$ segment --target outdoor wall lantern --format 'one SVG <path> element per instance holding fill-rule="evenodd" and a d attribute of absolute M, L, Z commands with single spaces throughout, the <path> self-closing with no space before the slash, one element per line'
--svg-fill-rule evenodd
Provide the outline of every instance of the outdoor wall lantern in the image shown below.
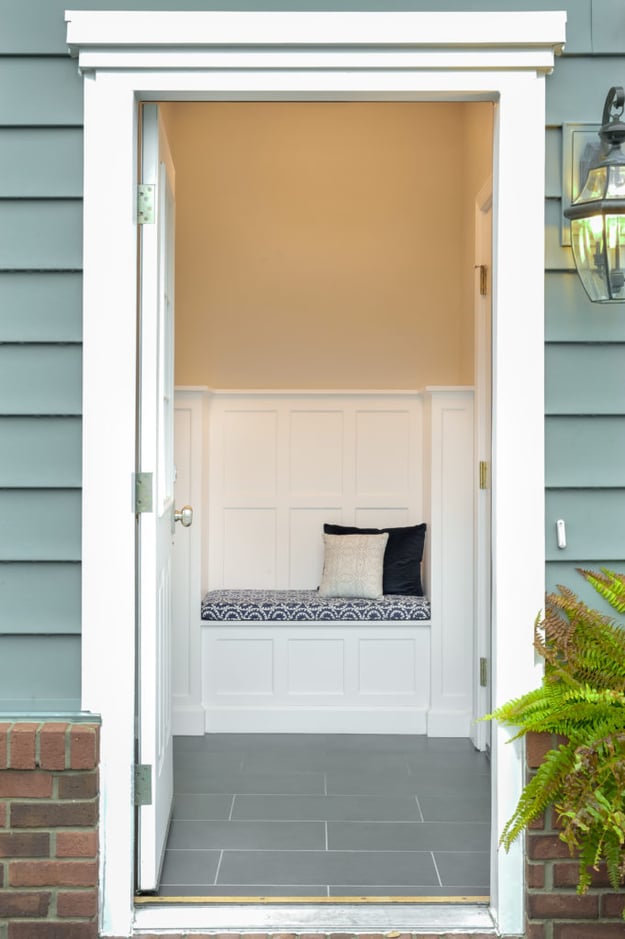
<path fill-rule="evenodd" d="M 565 217 L 571 220 L 571 242 L 576 268 L 588 297 L 594 302 L 625 302 L 625 156 L 620 147 L 625 138 L 625 124 L 621 119 L 625 106 L 625 90 L 621 87 L 612 87 L 606 97 L 599 136 L 602 142 L 602 159 L 589 169 L 587 177 L 579 195 L 564 212 Z"/>

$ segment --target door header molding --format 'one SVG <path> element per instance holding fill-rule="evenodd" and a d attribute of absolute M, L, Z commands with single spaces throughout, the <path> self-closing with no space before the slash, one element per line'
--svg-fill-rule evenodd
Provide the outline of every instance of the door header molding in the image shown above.
<path fill-rule="evenodd" d="M 68 10 L 65 15 L 67 26 L 67 42 L 71 55 L 78 57 L 80 70 L 116 68 L 141 54 L 143 67 L 175 68 L 214 62 L 216 52 L 228 47 L 248 52 L 272 47 L 278 55 L 286 49 L 305 49 L 307 67 L 320 67 L 319 50 L 340 50 L 356 64 L 353 53 L 359 49 L 378 50 L 378 67 L 386 67 L 388 60 L 380 51 L 400 52 L 404 67 L 440 67 L 444 59 L 448 67 L 524 68 L 547 72 L 552 69 L 554 56 L 561 53 L 565 39 L 566 14 L 560 11 L 528 12 L 260 12 L 188 12 L 92 11 Z"/>

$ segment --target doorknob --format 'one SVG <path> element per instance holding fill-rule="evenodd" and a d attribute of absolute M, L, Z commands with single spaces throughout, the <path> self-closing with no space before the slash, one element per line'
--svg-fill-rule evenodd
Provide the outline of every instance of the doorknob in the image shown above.
<path fill-rule="evenodd" d="M 193 507 L 186 505 L 180 510 L 176 510 L 174 513 L 174 522 L 181 522 L 183 527 L 187 527 L 191 526 L 193 519 Z"/>

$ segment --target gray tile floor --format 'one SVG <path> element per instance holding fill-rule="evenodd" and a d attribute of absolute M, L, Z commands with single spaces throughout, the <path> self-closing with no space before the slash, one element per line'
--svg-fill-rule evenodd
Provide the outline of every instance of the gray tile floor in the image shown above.
<path fill-rule="evenodd" d="M 174 809 L 159 892 L 161 896 L 373 897 L 384 896 L 487 896 L 489 892 L 489 761 L 465 739 L 429 739 L 423 736 L 389 735 L 249 735 L 222 734 L 174 739 Z"/>

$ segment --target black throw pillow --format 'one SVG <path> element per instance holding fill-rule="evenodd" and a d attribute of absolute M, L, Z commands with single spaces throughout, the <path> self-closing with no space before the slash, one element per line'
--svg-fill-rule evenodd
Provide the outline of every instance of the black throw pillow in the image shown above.
<path fill-rule="evenodd" d="M 418 596 L 424 595 L 421 579 L 421 564 L 427 527 L 425 523 L 413 526 L 377 529 L 373 528 L 362 528 L 325 523 L 323 532 L 335 535 L 388 533 L 389 537 L 384 555 L 383 568 L 383 593 Z"/>

